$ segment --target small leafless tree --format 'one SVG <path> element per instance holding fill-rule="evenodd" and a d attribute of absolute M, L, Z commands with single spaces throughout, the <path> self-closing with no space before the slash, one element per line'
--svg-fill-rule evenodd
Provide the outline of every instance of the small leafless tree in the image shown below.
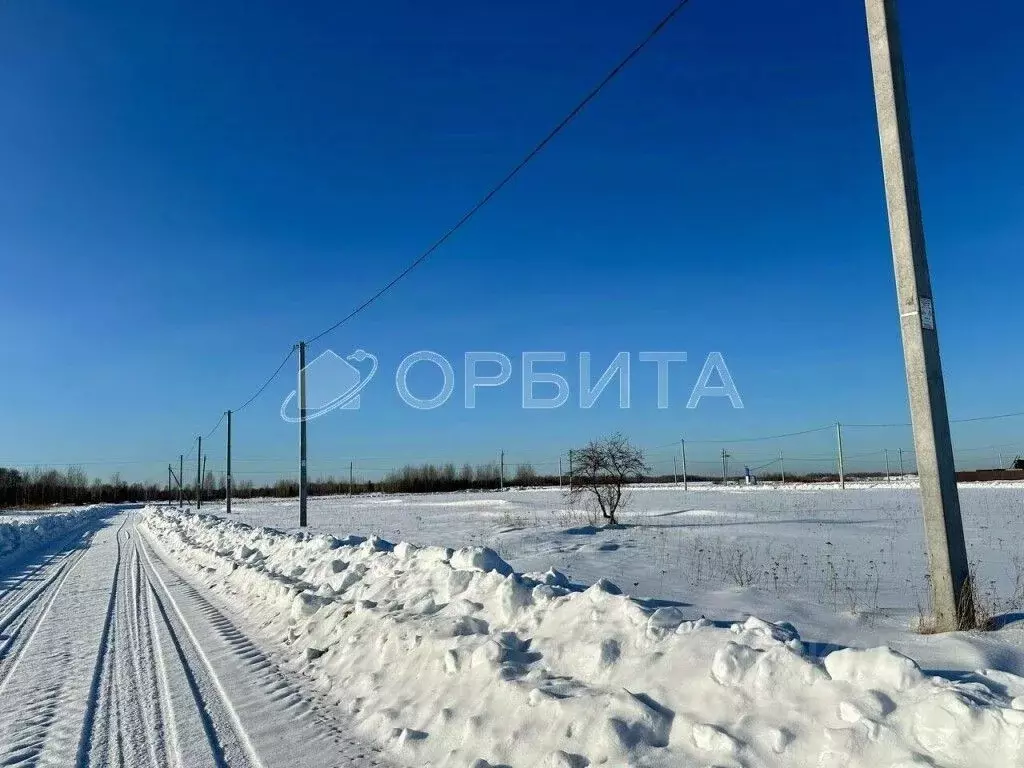
<path fill-rule="evenodd" d="M 572 456 L 572 476 L 571 487 L 568 492 L 570 503 L 591 503 L 611 525 L 617 524 L 616 515 L 624 501 L 625 486 L 629 483 L 639 480 L 649 471 L 642 451 L 630 443 L 628 439 L 619 432 L 608 437 L 591 441 L 583 450 L 574 450 Z"/>

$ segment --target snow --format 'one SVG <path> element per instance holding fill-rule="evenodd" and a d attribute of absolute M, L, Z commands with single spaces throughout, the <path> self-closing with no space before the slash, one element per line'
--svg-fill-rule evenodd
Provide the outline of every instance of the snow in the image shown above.
<path fill-rule="evenodd" d="M 288 506 L 236 503 L 231 520 L 149 508 L 143 529 L 190 577 L 242 612 L 364 735 L 404 764 L 442 766 L 815 766 L 1024 766 L 1024 647 L 1019 620 L 1007 615 L 999 632 L 922 636 L 909 631 L 909 601 L 920 599 L 920 542 L 911 489 L 874 488 L 694 491 L 663 488 L 637 491 L 633 516 L 618 530 L 588 527 L 551 491 L 511 492 L 498 499 L 466 494 L 415 499 L 322 499 L 311 502 L 312 531 L 291 533 L 241 524 L 236 518 L 282 526 Z M 965 491 L 965 519 L 975 551 L 995 556 L 994 568 L 1010 567 L 1019 553 L 1021 491 L 1013 486 Z M 846 551 L 848 587 L 881 595 L 869 615 L 821 603 L 820 584 L 803 572 L 839 559 L 828 548 Z M 742 557 L 757 557 L 755 545 L 780 547 L 778 561 L 792 569 L 784 588 L 759 570 L 749 585 L 728 584 L 729 574 L 746 581 Z M 404 541 L 393 546 L 382 534 L 402 529 Z M 701 551 L 721 552 L 722 568 Z M 694 577 L 697 567 L 712 568 L 706 579 Z"/>
<path fill-rule="evenodd" d="M 63 508 L 59 511 L 51 510 L 45 513 L 12 514 L 0 516 L 0 563 L 21 557 L 70 534 L 98 518 L 110 514 L 112 508 L 101 505 L 82 508 Z"/>

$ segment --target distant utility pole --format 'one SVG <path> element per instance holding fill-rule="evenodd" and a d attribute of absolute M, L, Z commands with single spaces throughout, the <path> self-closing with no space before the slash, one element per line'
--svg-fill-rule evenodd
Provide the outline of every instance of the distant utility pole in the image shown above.
<path fill-rule="evenodd" d="M 943 377 L 910 126 L 909 108 L 895 0 L 865 0 L 867 22 L 892 249 L 921 498 L 931 574 L 932 605 L 938 630 L 954 630 L 975 625 L 973 600 L 955 471 Z"/>
<path fill-rule="evenodd" d="M 841 488 L 845 490 L 845 479 L 844 460 L 841 425 L 838 421 L 836 424 L 837 445 L 838 455 L 838 469 Z"/>
<path fill-rule="evenodd" d="M 680 439 L 681 449 L 682 470 L 683 476 L 683 487 L 684 491 L 688 490 L 688 480 L 686 458 L 685 439 Z"/>
<path fill-rule="evenodd" d="M 349 485 L 349 495 L 351 498 L 354 494 L 354 462 L 350 460 Z"/>
<path fill-rule="evenodd" d="M 196 493 L 197 502 L 196 503 L 197 509 L 201 508 L 201 494 L 202 464 L 202 436 L 197 436 L 198 443 L 197 456 L 197 470 Z"/>
<path fill-rule="evenodd" d="M 723 472 L 723 485 L 726 485 L 728 481 L 728 460 L 731 456 L 724 447 L 721 452 Z"/>
<path fill-rule="evenodd" d="M 226 411 L 227 427 L 226 470 L 225 493 L 226 491 L 226 513 L 231 514 L 232 494 L 232 410 Z"/>
<path fill-rule="evenodd" d="M 178 505 L 179 509 L 182 508 L 184 500 L 183 495 L 184 495 L 183 488 L 183 454 L 179 454 L 178 493 Z"/>
<path fill-rule="evenodd" d="M 677 461 L 675 456 L 673 454 L 673 483 L 677 485 L 678 484 L 677 467 Z"/>
<path fill-rule="evenodd" d="M 562 474 L 562 460 L 559 455 L 558 462 L 558 475 L 559 487 L 561 490 L 563 481 Z"/>
<path fill-rule="evenodd" d="M 206 477 L 206 473 L 207 457 L 204 453 L 203 457 L 202 468 L 202 477 L 200 485 L 200 497 L 205 491 L 206 487 L 205 483 Z"/>
<path fill-rule="evenodd" d="M 905 478 L 903 455 L 903 451 L 902 447 L 898 449 L 899 465 L 899 472 L 901 480 Z"/>
<path fill-rule="evenodd" d="M 168 469 L 167 492 L 167 504 L 169 508 L 171 504 L 171 479 L 173 472 L 170 464 L 168 464 Z"/>
<path fill-rule="evenodd" d="M 504 449 L 500 453 L 499 476 L 499 490 L 504 490 Z"/>
<path fill-rule="evenodd" d="M 299 385 L 300 451 L 299 500 L 299 527 L 307 527 L 307 438 L 306 415 L 306 384 L 305 361 L 305 342 L 301 341 L 298 343 L 299 355 Z"/>
<path fill-rule="evenodd" d="M 569 492 L 572 493 L 573 481 L 573 451 L 571 448 L 568 453 L 568 484 Z"/>
<path fill-rule="evenodd" d="M 782 450 L 780 448 L 779 456 L 781 475 L 781 483 L 784 485 L 786 481 L 785 470 L 784 458 Z"/>
<path fill-rule="evenodd" d="M 884 449 L 885 461 L 885 468 L 886 480 L 887 484 L 891 484 L 890 473 L 889 457 L 889 453 L 888 449 Z"/>

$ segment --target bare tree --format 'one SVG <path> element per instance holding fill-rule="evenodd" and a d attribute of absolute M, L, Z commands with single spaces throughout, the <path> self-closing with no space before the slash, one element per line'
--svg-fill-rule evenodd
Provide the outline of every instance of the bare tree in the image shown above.
<path fill-rule="evenodd" d="M 573 450 L 573 471 L 572 488 L 568 491 L 570 503 L 581 502 L 592 504 L 611 525 L 617 524 L 616 515 L 624 500 L 624 485 L 640 479 L 649 471 L 642 451 L 619 432 L 608 437 L 591 441 L 583 450 Z"/>

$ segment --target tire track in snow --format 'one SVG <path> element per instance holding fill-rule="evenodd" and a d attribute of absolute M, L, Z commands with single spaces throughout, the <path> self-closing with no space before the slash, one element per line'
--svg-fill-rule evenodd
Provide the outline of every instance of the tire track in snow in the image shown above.
<path fill-rule="evenodd" d="M 346 734 L 335 717 L 314 698 L 305 694 L 292 679 L 215 605 L 167 563 L 146 536 L 137 536 L 137 545 L 142 551 L 153 579 L 161 588 L 193 643 L 203 645 L 202 659 L 210 671 L 216 668 L 224 673 L 218 681 L 218 692 L 233 714 L 232 721 L 239 733 L 244 735 L 259 765 L 290 765 L 343 766 L 356 768 L 392 765 L 376 749 Z"/>
<path fill-rule="evenodd" d="M 75 765 L 83 767 L 88 765 L 88 754 L 91 744 L 94 721 L 99 702 L 99 690 L 103 668 L 109 653 L 110 630 L 113 622 L 115 602 L 121 565 L 121 534 L 130 517 L 126 516 L 115 534 L 116 548 L 116 560 L 106 614 L 100 636 L 99 644 L 83 721 Z"/>
<path fill-rule="evenodd" d="M 177 768 L 299 768 L 303 766 L 359 768 L 389 764 L 373 749 L 347 735 L 329 707 L 299 687 L 297 674 L 285 671 L 216 605 L 164 558 L 158 544 L 150 549 L 130 513 L 108 520 L 82 548 L 48 556 L 42 566 L 26 566 L 22 576 L 12 579 L 0 614 L 0 766 L 79 768 L 102 766 Z"/>

